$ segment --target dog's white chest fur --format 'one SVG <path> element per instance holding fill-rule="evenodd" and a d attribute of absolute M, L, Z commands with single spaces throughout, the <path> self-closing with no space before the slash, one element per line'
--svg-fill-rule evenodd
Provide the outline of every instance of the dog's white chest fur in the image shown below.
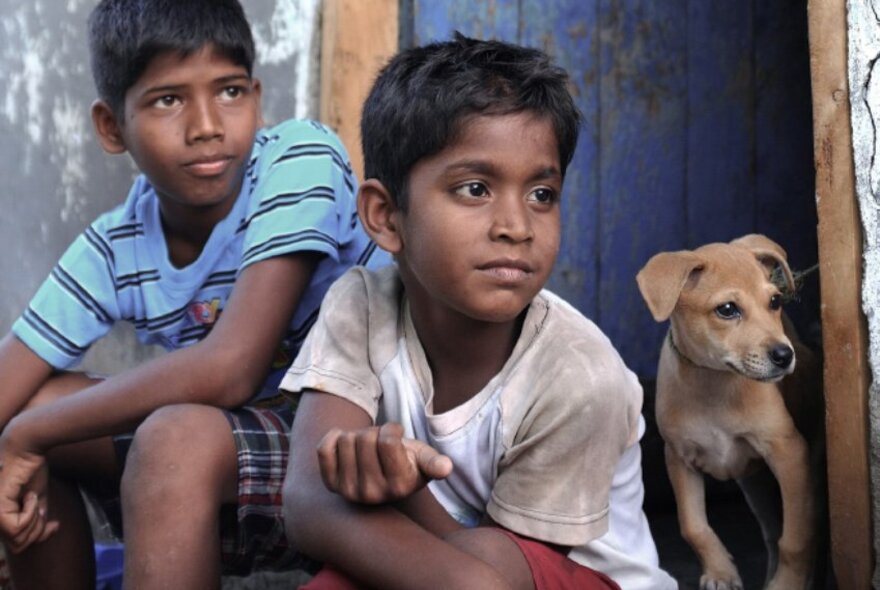
<path fill-rule="evenodd" d="M 665 430 L 672 431 L 664 434 L 665 440 L 672 441 L 673 450 L 693 469 L 706 473 L 719 480 L 737 479 L 748 473 L 760 456 L 746 439 L 717 427 L 707 427 L 706 421 L 680 420 L 666 426 Z"/>

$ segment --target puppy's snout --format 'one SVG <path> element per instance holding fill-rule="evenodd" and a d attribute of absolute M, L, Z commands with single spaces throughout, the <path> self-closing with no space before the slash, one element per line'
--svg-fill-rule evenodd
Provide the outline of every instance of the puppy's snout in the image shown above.
<path fill-rule="evenodd" d="M 790 365 L 794 357 L 794 352 L 792 348 L 785 344 L 778 344 L 769 349 L 768 353 L 771 361 L 777 367 L 784 369 Z"/>

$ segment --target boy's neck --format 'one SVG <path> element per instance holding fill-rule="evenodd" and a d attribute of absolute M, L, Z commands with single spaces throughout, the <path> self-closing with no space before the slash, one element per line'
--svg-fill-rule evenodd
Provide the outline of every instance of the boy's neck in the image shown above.
<path fill-rule="evenodd" d="M 200 209 L 173 207 L 166 207 L 164 203 L 160 206 L 161 222 L 169 258 L 172 264 L 178 268 L 183 268 L 198 259 L 214 228 L 229 212 L 234 201 L 227 203 L 223 203 L 224 207 L 213 207 Z"/>
<path fill-rule="evenodd" d="M 433 380 L 433 412 L 437 414 L 447 411 L 464 403 L 481 391 L 492 378 L 500 372 L 510 356 L 519 337 L 526 312 L 521 313 L 515 320 L 500 323 L 479 321 L 457 314 L 432 314 L 413 308 L 411 309 L 413 323 L 431 369 Z"/>

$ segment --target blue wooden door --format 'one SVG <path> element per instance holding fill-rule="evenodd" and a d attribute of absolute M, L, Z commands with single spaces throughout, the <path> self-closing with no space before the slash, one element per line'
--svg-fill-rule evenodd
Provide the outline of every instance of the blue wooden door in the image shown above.
<path fill-rule="evenodd" d="M 403 2 L 403 45 L 446 39 L 456 30 L 473 37 L 500 39 L 545 49 L 572 75 L 577 103 L 586 121 L 567 179 L 563 204 L 563 245 L 550 286 L 600 325 L 633 369 L 644 378 L 653 378 L 664 327 L 653 322 L 637 290 L 634 276 L 651 255 L 661 251 L 685 249 L 754 232 L 764 233 L 784 246 L 794 269 L 811 267 L 817 260 L 806 0 L 409 0 Z M 789 310 L 802 332 L 812 335 L 818 324 L 816 281 L 807 284 L 801 303 Z"/>

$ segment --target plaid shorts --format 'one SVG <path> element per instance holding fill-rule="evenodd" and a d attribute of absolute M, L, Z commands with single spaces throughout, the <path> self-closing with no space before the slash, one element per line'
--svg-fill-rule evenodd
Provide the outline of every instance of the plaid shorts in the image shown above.
<path fill-rule="evenodd" d="M 294 411 L 289 403 L 285 402 L 268 408 L 258 407 L 245 407 L 224 412 L 232 430 L 238 457 L 238 503 L 221 508 L 221 549 L 224 575 L 246 575 L 253 571 L 302 569 L 313 572 L 320 568 L 318 563 L 292 549 L 286 539 L 282 510 L 282 490 L 288 459 L 289 437 Z M 129 434 L 113 437 L 119 459 L 124 462 L 133 437 Z M 121 520 L 116 509 L 101 502 L 110 519 L 117 526 Z"/>

